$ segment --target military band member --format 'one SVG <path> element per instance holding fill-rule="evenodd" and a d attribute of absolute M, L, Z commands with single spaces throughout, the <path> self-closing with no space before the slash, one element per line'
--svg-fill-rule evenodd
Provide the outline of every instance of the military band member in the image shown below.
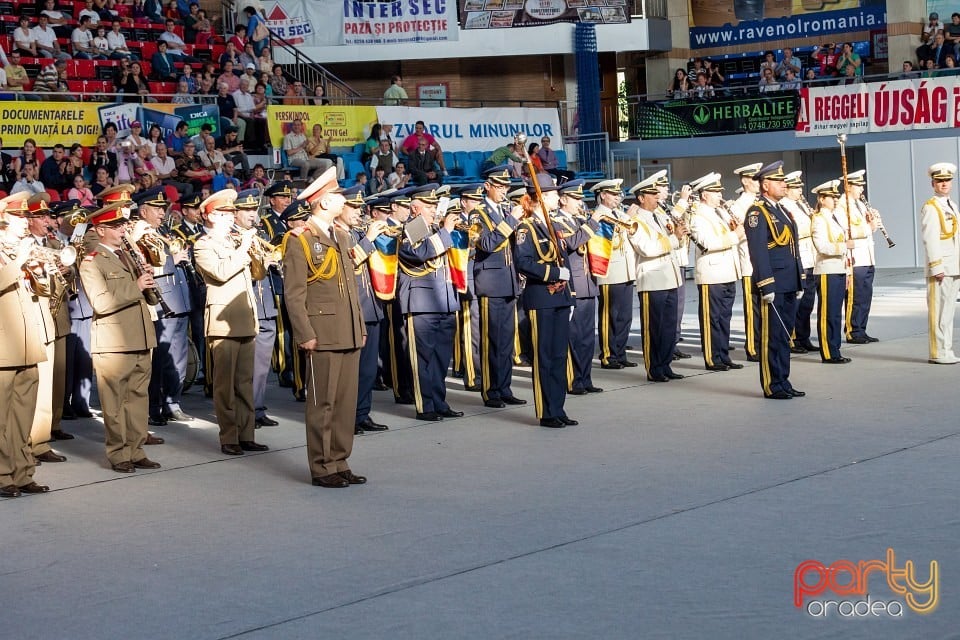
<path fill-rule="evenodd" d="M 600 291 L 598 311 L 601 363 L 602 369 L 619 369 L 637 366 L 635 362 L 627 360 L 626 347 L 632 323 L 633 299 L 637 274 L 637 264 L 634 250 L 623 227 L 616 227 L 614 231 L 612 252 L 606 276 L 597 278 Z M 626 222 L 630 222 L 622 209 L 622 178 L 598 182 L 591 190 L 595 192 L 598 202 L 596 209 L 601 217 L 609 217 Z"/>
<path fill-rule="evenodd" d="M 380 303 L 373 292 L 368 260 L 375 249 L 373 242 L 387 226 L 384 221 L 370 221 L 365 233 L 355 227 L 359 226 L 365 202 L 363 185 L 355 185 L 343 191 L 345 202 L 342 212 L 335 222 L 336 226 L 351 236 L 349 255 L 352 261 L 367 337 L 360 354 L 357 405 L 355 421 L 355 435 L 360 435 L 366 431 L 375 432 L 388 430 L 388 426 L 374 421 L 370 416 L 372 397 L 378 370 L 379 335 L 381 323 L 385 316 Z"/>
<path fill-rule="evenodd" d="M 515 330 L 514 337 L 513 362 L 514 366 L 530 366 L 533 358 L 532 352 L 533 348 L 530 320 L 526 311 L 519 302 L 525 283 L 525 278 L 519 278 L 519 284 L 518 303 L 515 308 L 514 319 Z M 518 209 L 522 200 L 527 195 L 528 189 L 526 185 L 522 185 L 510 191 L 505 195 L 510 204 L 511 210 Z"/>
<path fill-rule="evenodd" d="M 474 282 L 480 313 L 481 369 L 482 396 L 486 407 L 501 408 L 508 404 L 515 405 L 526 404 L 526 401 L 515 397 L 511 388 L 513 360 L 517 333 L 516 306 L 520 286 L 513 255 L 513 235 L 522 215 L 522 208 L 509 209 L 505 197 L 510 184 L 510 174 L 505 164 L 488 169 L 485 173 L 484 201 L 474 208 L 470 218 L 470 226 L 479 230 L 473 266 Z"/>
<path fill-rule="evenodd" d="M 157 287 L 151 268 L 146 267 L 142 275 L 133 257 L 122 248 L 128 229 L 129 201 L 117 201 L 100 209 L 90 217 L 100 243 L 80 262 L 80 276 L 94 311 L 92 330 L 92 350 L 106 437 L 106 453 L 113 470 L 120 473 L 132 473 L 138 468 L 152 469 L 160 467 L 159 463 L 149 460 L 142 449 L 147 440 L 148 390 L 151 373 L 151 350 L 156 347 L 156 332 L 153 322 L 155 313 L 144 299 L 144 290 Z"/>
<path fill-rule="evenodd" d="M 467 292 L 459 294 L 461 304 L 457 322 L 457 341 L 454 353 L 454 369 L 462 372 L 465 391 L 481 391 L 480 378 L 480 321 L 478 300 L 475 291 L 474 275 L 472 265 L 475 259 L 474 240 L 471 240 L 471 246 L 469 250 L 469 266 L 467 272 Z M 462 188 L 460 194 L 461 219 L 467 226 L 473 211 L 484 199 L 484 183 L 475 183 Z"/>
<path fill-rule="evenodd" d="M 571 271 L 570 282 L 574 299 L 574 309 L 569 322 L 569 349 L 567 365 L 567 389 L 570 394 L 598 393 L 604 391 L 592 383 L 592 367 L 596 343 L 596 301 L 599 291 L 596 279 L 590 271 L 587 256 L 587 242 L 600 226 L 595 217 L 587 219 L 583 206 L 583 188 L 585 180 L 567 180 L 559 188 L 559 210 L 552 217 L 568 251 L 565 265 Z"/>
<path fill-rule="evenodd" d="M 204 334 L 204 317 L 206 302 L 206 287 L 202 277 L 196 274 L 195 267 L 187 272 L 190 295 L 190 303 L 189 321 L 190 337 L 198 356 L 198 377 L 194 383 L 204 385 L 205 390 L 212 392 L 206 379 L 207 365 L 207 351 Z M 197 240 L 205 233 L 205 229 L 199 206 L 204 198 L 201 191 L 179 199 L 182 221 L 172 231 L 188 249 L 192 262 L 193 248 Z"/>
<path fill-rule="evenodd" d="M 873 235 L 880 223 L 879 214 L 875 209 L 868 208 L 863 197 L 865 186 L 865 169 L 848 174 L 847 179 L 848 193 L 844 193 L 839 200 L 838 207 L 849 219 L 853 239 L 855 243 L 852 256 L 853 268 L 852 286 L 848 287 L 846 302 L 846 325 L 845 330 L 847 343 L 864 344 L 878 341 L 878 339 L 868 335 L 866 331 L 872 300 L 876 261 Z"/>
<path fill-rule="evenodd" d="M 561 243 L 555 243 L 551 235 L 545 213 L 537 199 L 536 191 L 532 189 L 520 204 L 525 216 L 516 231 L 516 263 L 518 271 L 527 280 L 520 300 L 529 317 L 532 342 L 534 398 L 536 414 L 542 427 L 561 428 L 579 423 L 568 417 L 564 409 L 567 385 L 566 374 L 566 360 L 569 347 L 569 329 L 570 309 L 574 302 L 569 269 L 562 264 L 567 248 Z M 552 179 L 541 178 L 542 201 L 548 212 L 555 211 L 559 203 L 558 187 L 552 184 Z"/>
<path fill-rule="evenodd" d="M 395 296 L 393 299 L 385 302 L 384 307 L 387 319 L 386 336 L 386 352 L 381 351 L 384 368 L 384 381 L 392 388 L 395 402 L 402 405 L 414 405 L 413 375 L 410 362 L 408 342 L 399 301 Z M 410 194 L 414 187 L 409 187 L 393 192 L 390 197 L 390 214 L 386 219 L 389 226 L 402 227 L 410 217 Z"/>
<path fill-rule="evenodd" d="M 367 337 L 351 262 L 348 255 L 350 240 L 346 234 L 337 230 L 334 221 L 342 211 L 345 199 L 338 188 L 335 167 L 331 167 L 299 194 L 299 199 L 310 203 L 312 215 L 305 226 L 291 231 L 284 256 L 285 296 L 295 341 L 310 357 L 306 418 L 307 448 L 313 485 L 331 488 L 341 488 L 366 482 L 366 478 L 353 474 L 347 462 L 353 446 L 357 399 L 360 351 Z"/>
<path fill-rule="evenodd" d="M 785 195 L 786 189 L 781 160 L 761 168 L 756 175 L 760 185 L 760 196 L 747 212 L 745 228 L 754 277 L 754 286 L 761 298 L 761 332 L 759 348 L 761 386 L 765 397 L 771 399 L 788 399 L 805 396 L 804 392 L 795 389 L 789 381 L 790 365 L 790 339 L 796 314 L 797 294 L 802 288 L 803 275 L 799 257 L 796 227 L 779 202 Z"/>
<path fill-rule="evenodd" d="M 207 298 L 205 335 L 210 346 L 214 407 L 220 430 L 221 452 L 228 455 L 241 455 L 246 451 L 266 451 L 269 447 L 254 441 L 255 413 L 253 394 L 253 376 L 256 339 L 258 328 L 250 268 L 251 260 L 250 250 L 254 240 L 255 230 L 245 230 L 234 235 L 236 190 L 224 189 L 211 195 L 201 203 L 201 210 L 211 230 L 196 242 L 194 253 L 197 269 L 207 285 Z"/>
<path fill-rule="evenodd" d="M 818 197 L 818 208 L 811 225 L 812 239 L 815 250 L 815 262 L 812 276 L 815 281 L 818 294 L 818 333 L 819 349 L 822 361 L 831 364 L 844 364 L 851 361 L 840 354 L 843 324 L 843 304 L 848 280 L 851 276 L 850 267 L 850 255 L 855 243 L 847 237 L 846 217 L 836 207 L 839 196 L 839 180 L 831 180 L 815 187 L 812 192 Z"/>
<path fill-rule="evenodd" d="M 253 400 L 255 411 L 255 428 L 267 426 L 278 426 L 278 422 L 267 415 L 265 403 L 266 382 L 271 370 L 272 356 L 276 339 L 276 325 L 278 313 L 273 280 L 269 275 L 260 279 L 252 279 L 253 298 L 256 309 L 258 330 L 255 338 L 253 376 Z M 259 233 L 258 225 L 259 221 L 260 193 L 256 188 L 239 192 L 234 202 L 236 223 L 239 228 Z M 277 268 L 277 263 L 267 259 L 264 263 L 270 273 Z"/>
<path fill-rule="evenodd" d="M 673 205 L 669 204 L 670 198 L 669 182 L 666 170 L 660 170 L 654 174 L 658 190 L 658 205 L 654 213 L 661 221 L 668 222 L 673 225 L 676 219 L 682 218 L 688 204 L 687 200 L 691 192 L 689 185 L 683 185 L 679 191 L 679 200 Z M 687 237 L 682 237 L 674 252 L 681 269 L 681 282 L 677 294 L 678 302 L 676 340 L 678 344 L 683 341 L 682 334 L 682 321 L 685 310 L 685 271 L 689 264 L 689 242 Z M 673 360 L 690 359 L 691 355 L 682 351 L 677 346 L 673 355 Z"/>
<path fill-rule="evenodd" d="M 696 261 L 695 278 L 699 294 L 699 316 L 702 346 L 706 370 L 723 371 L 743 368 L 742 364 L 733 362 L 730 356 L 730 325 L 737 284 L 741 277 L 738 249 L 739 241 L 736 232 L 739 223 L 722 206 L 722 186 L 720 173 L 711 173 L 697 181 L 695 187 L 700 193 L 700 201 L 690 219 L 690 234 L 696 247 Z"/>
<path fill-rule="evenodd" d="M 738 233 L 739 241 L 738 251 L 742 276 L 742 288 L 745 334 L 745 347 L 748 361 L 758 362 L 758 343 L 760 331 L 760 300 L 754 283 L 753 268 L 749 252 L 749 246 L 745 233 Z M 733 170 L 740 178 L 742 192 L 731 206 L 731 212 L 738 222 L 741 230 L 745 229 L 746 213 L 759 196 L 760 183 L 757 179 L 757 172 L 763 167 L 763 163 L 754 163 Z"/>
<path fill-rule="evenodd" d="M 6 226 L 0 230 L 0 325 L 3 329 L 5 342 L 0 352 L 0 471 L 0 497 L 17 498 L 23 493 L 44 493 L 50 488 L 33 481 L 35 465 L 29 442 L 39 383 L 37 364 L 46 358 L 44 346 L 36 329 L 40 321 L 40 299 L 27 289 L 24 268 L 36 261 L 30 257 L 36 244 L 28 239 L 28 224 L 26 218 L 28 193 L 22 192 L 0 199 L 0 213 Z"/>
<path fill-rule="evenodd" d="M 935 364 L 957 364 L 960 360 L 953 351 L 953 330 L 956 301 L 960 284 L 960 234 L 956 233 L 960 213 L 957 204 L 950 196 L 953 182 L 958 168 L 950 163 L 937 163 L 928 168 L 934 195 L 923 204 L 920 214 L 920 229 L 926 257 L 929 346 L 929 362 Z"/>
<path fill-rule="evenodd" d="M 635 259 L 636 283 L 640 305 L 644 363 L 648 380 L 658 382 L 681 379 L 685 376 L 673 372 L 671 367 L 676 347 L 676 315 L 678 308 L 676 297 L 683 276 L 676 255 L 676 250 L 684 233 L 683 222 L 672 223 L 655 215 L 660 191 L 657 184 L 658 175 L 651 175 L 629 190 L 637 199 L 637 205 L 630 209 L 630 222 L 623 225 Z"/>
<path fill-rule="evenodd" d="M 164 426 L 168 420 L 190 422 L 194 418 L 182 410 L 180 403 L 188 359 L 188 330 L 191 305 L 190 292 L 185 269 L 180 265 L 189 261 L 187 247 L 180 245 L 178 253 L 173 253 L 169 239 L 175 237 L 163 225 L 170 203 L 163 187 L 156 187 L 136 195 L 138 221 L 134 223 L 131 233 L 131 241 L 142 249 L 145 243 L 151 242 L 156 246 L 144 255 L 154 265 L 154 276 L 159 291 L 170 311 L 170 315 L 157 310 L 158 317 L 155 323 L 158 344 L 154 352 L 149 394 L 150 400 L 150 426 Z M 148 253 L 152 254 L 156 261 L 150 260 Z"/>
<path fill-rule="evenodd" d="M 803 196 L 802 171 L 794 171 L 786 175 L 785 183 L 787 188 L 786 196 L 782 201 L 783 206 L 792 216 L 798 231 L 798 243 L 802 267 L 805 276 L 803 292 L 798 303 L 792 353 L 802 354 L 818 349 L 810 342 L 811 328 L 811 317 L 814 306 L 818 280 L 813 277 L 815 254 L 812 238 L 811 222 L 813 213 L 809 208 Z"/>

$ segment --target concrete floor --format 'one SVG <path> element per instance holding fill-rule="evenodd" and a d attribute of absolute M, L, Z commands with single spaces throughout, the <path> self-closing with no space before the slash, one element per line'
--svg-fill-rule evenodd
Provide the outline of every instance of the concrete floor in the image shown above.
<path fill-rule="evenodd" d="M 375 392 L 375 418 L 392 426 L 388 433 L 358 437 L 351 464 L 371 482 L 339 491 L 309 485 L 300 405 L 290 399 L 289 390 L 271 387 L 269 405 L 282 425 L 257 432 L 272 451 L 237 458 L 220 455 L 211 406 L 193 390 L 184 404 L 187 411 L 209 420 L 157 429 L 168 443 L 148 451 L 164 468 L 123 477 L 108 470 L 102 448 L 102 427 L 95 419 L 64 423 L 78 438 L 56 446 L 70 461 L 40 466 L 36 479 L 53 487 L 51 494 L 0 501 L 0 594 L 0 638 L 278 638 L 919 638 L 960 637 L 960 542 L 957 397 L 960 368 L 927 365 L 926 312 L 920 272 L 900 270 L 878 273 L 870 331 L 881 343 L 843 348 L 854 361 L 846 366 L 823 366 L 815 354 L 794 357 L 792 380 L 808 397 L 779 403 L 761 399 L 756 365 L 725 373 L 706 372 L 697 356 L 675 367 L 690 378 L 666 384 L 647 383 L 641 369 L 594 372 L 602 394 L 568 398 L 567 411 L 582 424 L 562 430 L 540 429 L 528 406 L 493 411 L 451 379 L 450 404 L 468 416 L 439 423 L 416 423 L 412 408 L 393 405 L 390 392 Z M 931 559 L 940 562 L 940 606 L 927 616 L 907 609 L 902 618 L 820 619 L 793 605 L 794 570 L 802 560 L 882 560 L 894 548 L 897 566 L 914 560 L 917 579 L 926 580 Z M 690 288 L 682 348 L 699 355 L 694 288 Z M 875 572 L 868 583 L 871 600 L 902 601 Z M 531 398 L 529 370 L 518 370 L 514 389 L 520 397 Z M 828 593 L 814 599 L 861 600 Z M 742 322 L 735 312 L 734 334 L 742 337 Z"/>

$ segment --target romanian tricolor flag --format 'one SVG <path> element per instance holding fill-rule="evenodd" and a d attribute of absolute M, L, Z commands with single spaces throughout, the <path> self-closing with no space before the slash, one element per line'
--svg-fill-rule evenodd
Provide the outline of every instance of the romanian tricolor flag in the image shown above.
<path fill-rule="evenodd" d="M 373 242 L 376 250 L 369 256 L 369 267 L 372 287 L 377 298 L 384 300 L 390 300 L 394 299 L 397 285 L 398 257 L 400 245 L 398 237 L 393 237 L 382 233 Z"/>
<path fill-rule="evenodd" d="M 611 223 L 600 221 L 597 233 L 590 237 L 587 243 L 587 254 L 590 273 L 597 277 L 602 277 L 606 276 L 608 270 L 610 258 L 612 254 L 612 243 L 614 235 L 614 228 Z"/>
<path fill-rule="evenodd" d="M 454 245 L 447 251 L 449 272 L 450 272 L 451 282 L 459 293 L 465 293 L 468 289 L 468 279 L 467 270 L 469 267 L 469 235 L 467 231 L 453 230 L 450 234 Z"/>

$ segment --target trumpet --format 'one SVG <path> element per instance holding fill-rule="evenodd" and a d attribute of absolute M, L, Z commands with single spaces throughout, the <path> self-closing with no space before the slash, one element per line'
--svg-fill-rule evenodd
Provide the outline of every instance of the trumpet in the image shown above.
<path fill-rule="evenodd" d="M 610 224 L 619 230 L 625 231 L 631 235 L 633 235 L 639 230 L 639 223 L 635 220 L 627 221 L 621 220 L 610 215 L 604 214 L 599 217 L 599 221 Z"/>
<path fill-rule="evenodd" d="M 380 235 L 385 235 L 393 237 L 399 237 L 403 232 L 403 224 L 399 225 L 387 225 Z M 365 234 L 369 227 L 372 221 L 370 222 L 355 226 L 354 229 Z"/>
<path fill-rule="evenodd" d="M 896 244 L 889 235 L 884 226 L 882 220 L 878 214 L 876 218 L 877 225 L 879 230 L 886 241 L 889 248 L 893 248 Z M 866 207 L 867 211 L 866 217 L 868 222 L 872 222 L 874 217 L 869 211 L 874 210 L 874 209 L 863 195 L 861 195 L 860 200 L 862 204 Z"/>
<path fill-rule="evenodd" d="M 254 228 L 246 229 L 235 224 L 232 233 L 238 249 L 241 244 L 244 235 L 251 235 L 252 241 L 248 251 L 251 261 L 251 277 L 256 280 L 261 280 L 265 278 L 272 263 L 279 263 L 282 259 L 282 252 L 280 248 L 270 243 L 259 236 Z"/>

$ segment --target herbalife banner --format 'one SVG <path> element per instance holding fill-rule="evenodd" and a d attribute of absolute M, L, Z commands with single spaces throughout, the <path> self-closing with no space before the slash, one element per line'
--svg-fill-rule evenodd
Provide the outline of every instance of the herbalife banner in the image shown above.
<path fill-rule="evenodd" d="M 854 134 L 922 129 L 960 128 L 960 77 L 951 76 L 943 78 L 900 80 L 839 86 L 807 88 L 800 91 L 800 104 L 796 127 L 796 136 L 811 136 L 834 135 L 841 132 Z"/>
<path fill-rule="evenodd" d="M 512 142 L 516 134 L 524 133 L 531 142 L 539 142 L 542 136 L 550 136 L 552 148 L 562 149 L 562 137 L 557 109 L 541 108 L 479 108 L 469 109 L 378 106 L 376 110 L 379 123 L 393 125 L 392 138 L 399 142 L 414 132 L 416 122 L 421 120 L 425 123 L 426 131 L 436 139 L 444 151 L 491 151 Z"/>
<path fill-rule="evenodd" d="M 463 4 L 464 20 L 464 29 L 507 28 L 517 26 L 534 26 L 559 22 L 626 23 L 630 21 L 630 14 L 627 8 L 627 0 L 465 0 Z"/>
<path fill-rule="evenodd" d="M 798 100 L 796 92 L 790 91 L 732 98 L 684 99 L 659 102 L 638 103 L 635 117 L 635 135 L 642 139 L 654 139 L 731 134 L 794 129 Z"/>

